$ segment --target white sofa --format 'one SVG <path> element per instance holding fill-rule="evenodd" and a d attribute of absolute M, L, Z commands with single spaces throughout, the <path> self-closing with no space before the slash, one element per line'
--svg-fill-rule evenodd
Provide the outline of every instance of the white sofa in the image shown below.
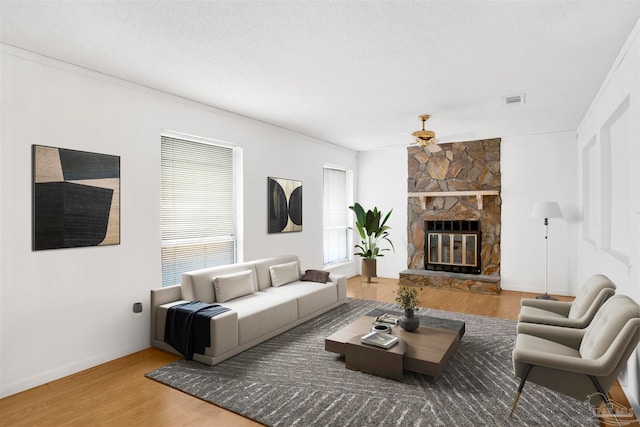
<path fill-rule="evenodd" d="M 231 310 L 210 318 L 211 346 L 205 348 L 204 354 L 194 353 L 192 359 L 203 363 L 213 365 L 298 325 L 346 302 L 346 276 L 331 274 L 327 283 L 303 281 L 298 256 L 288 255 L 210 268 L 184 273 L 180 285 L 151 290 L 151 344 L 155 347 L 176 353 L 175 349 L 164 341 L 165 325 L 168 310 L 171 306 L 191 301 L 219 304 Z"/>

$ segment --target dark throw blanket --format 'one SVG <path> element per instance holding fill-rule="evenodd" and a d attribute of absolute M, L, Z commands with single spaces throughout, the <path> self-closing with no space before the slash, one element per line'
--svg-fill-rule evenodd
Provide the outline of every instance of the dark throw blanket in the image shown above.
<path fill-rule="evenodd" d="M 230 310 L 231 309 L 215 304 L 209 304 L 198 301 L 195 301 L 177 305 L 169 308 L 167 315 L 165 326 L 165 342 L 172 346 L 188 360 L 192 360 L 194 353 L 204 354 L 205 347 L 210 346 L 210 318 Z"/>

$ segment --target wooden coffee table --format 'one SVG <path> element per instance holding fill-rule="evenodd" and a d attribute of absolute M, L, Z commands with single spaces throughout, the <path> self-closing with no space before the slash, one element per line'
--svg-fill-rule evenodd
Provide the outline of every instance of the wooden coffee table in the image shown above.
<path fill-rule="evenodd" d="M 447 329 L 422 325 L 416 330 L 412 332 L 404 331 L 399 325 L 393 326 L 392 335 L 398 337 L 400 342 L 389 349 L 384 349 L 373 346 L 362 344 L 360 338 L 371 330 L 375 317 L 364 316 L 354 321 L 325 339 L 325 350 L 346 356 L 344 365 L 348 368 L 395 380 L 402 381 L 402 374 L 403 370 L 437 377 L 441 374 L 459 344 L 461 337 L 464 332 L 464 323 L 455 321 L 461 325 L 461 329 Z"/>

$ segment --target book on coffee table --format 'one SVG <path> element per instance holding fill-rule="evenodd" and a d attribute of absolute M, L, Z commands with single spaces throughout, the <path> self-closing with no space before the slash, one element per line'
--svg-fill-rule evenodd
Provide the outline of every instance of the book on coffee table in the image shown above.
<path fill-rule="evenodd" d="M 398 343 L 399 339 L 396 337 L 387 333 L 371 332 L 361 337 L 361 342 L 365 344 L 371 345 L 387 349 Z"/>

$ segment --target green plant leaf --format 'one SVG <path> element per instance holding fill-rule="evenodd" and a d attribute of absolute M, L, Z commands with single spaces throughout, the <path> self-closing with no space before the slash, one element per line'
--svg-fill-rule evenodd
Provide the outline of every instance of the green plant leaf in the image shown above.
<path fill-rule="evenodd" d="M 388 231 L 390 227 L 386 225 L 393 210 L 390 210 L 383 218 L 383 213 L 376 206 L 371 210 L 365 210 L 358 202 L 348 208 L 354 211 L 356 218 L 356 226 L 362 242 L 354 247 L 360 250 L 355 255 L 370 259 L 383 256 L 382 252 L 390 250 L 387 248 L 380 248 L 379 243 L 384 240 L 390 244 L 391 250 L 396 251 L 389 237 Z"/>

